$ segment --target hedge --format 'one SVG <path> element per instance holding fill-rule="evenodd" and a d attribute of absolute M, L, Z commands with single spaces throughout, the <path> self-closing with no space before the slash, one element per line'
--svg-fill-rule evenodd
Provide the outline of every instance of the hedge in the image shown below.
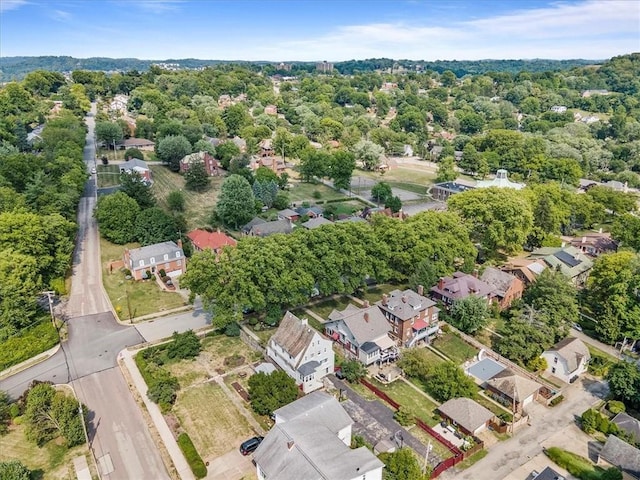
<path fill-rule="evenodd" d="M 194 475 L 199 479 L 206 477 L 207 473 L 207 468 L 200 455 L 195 448 L 189 436 L 185 433 L 181 433 L 178 437 L 177 442 L 185 457 Z"/>
<path fill-rule="evenodd" d="M 18 364 L 48 350 L 58 344 L 59 339 L 55 328 L 52 324 L 48 314 L 40 323 L 23 331 L 20 335 L 13 336 L 1 342 L 0 343 L 0 371 Z"/>

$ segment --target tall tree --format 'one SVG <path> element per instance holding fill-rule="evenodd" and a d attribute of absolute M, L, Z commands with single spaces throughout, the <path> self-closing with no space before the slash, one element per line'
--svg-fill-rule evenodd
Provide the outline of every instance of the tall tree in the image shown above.
<path fill-rule="evenodd" d="M 452 324 L 461 330 L 466 333 L 473 333 L 485 326 L 488 320 L 489 313 L 486 299 L 471 294 L 470 296 L 456 301 L 451 310 L 451 320 Z"/>
<path fill-rule="evenodd" d="M 353 148 L 354 155 L 356 160 L 362 163 L 364 170 L 375 170 L 380 164 L 381 158 L 384 154 L 384 148 L 368 140 L 360 140 Z"/>
<path fill-rule="evenodd" d="M 145 182 L 138 172 L 133 171 L 129 173 L 123 172 L 120 176 L 120 191 L 124 193 L 136 201 L 141 210 L 155 206 L 155 199 L 151 190 L 151 186 Z"/>
<path fill-rule="evenodd" d="M 393 197 L 393 193 L 391 187 L 388 183 L 384 182 L 379 182 L 372 188 L 371 192 L 372 198 L 376 200 L 377 203 L 385 204 L 389 198 Z"/>
<path fill-rule="evenodd" d="M 346 190 L 350 188 L 352 175 L 356 165 L 355 156 L 350 152 L 340 150 L 332 154 L 329 171 L 329 176 L 333 181 L 334 186 L 337 188 Z"/>
<path fill-rule="evenodd" d="M 272 413 L 279 408 L 288 404 L 295 400 L 298 395 L 298 390 L 294 380 L 286 372 L 280 371 L 276 371 L 268 375 L 262 372 L 252 375 L 249 379 L 249 393 L 251 401 L 251 406 L 254 411 L 261 415 L 267 415 Z"/>
<path fill-rule="evenodd" d="M 104 142 L 108 147 L 113 147 L 115 150 L 115 144 L 122 140 L 123 136 L 123 131 L 120 125 L 116 122 L 97 122 L 95 128 L 96 138 L 100 141 Z"/>
<path fill-rule="evenodd" d="M 436 178 L 436 182 L 448 182 L 457 179 L 457 174 L 455 170 L 455 164 L 453 156 L 447 156 L 442 160 L 438 166 L 438 173 Z"/>
<path fill-rule="evenodd" d="M 305 182 L 310 182 L 315 178 L 323 178 L 329 173 L 332 159 L 331 155 L 327 152 L 321 150 L 317 150 L 309 147 L 306 151 L 301 154 L 299 169 L 301 176 Z"/>
<path fill-rule="evenodd" d="M 168 135 L 160 140 L 157 145 L 157 152 L 158 158 L 168 165 L 171 170 L 176 172 L 179 171 L 180 165 L 180 160 L 192 152 L 192 147 L 188 139 L 182 135 Z"/>
<path fill-rule="evenodd" d="M 198 192 L 202 192 L 208 189 L 210 185 L 210 179 L 203 161 L 196 161 L 198 162 L 191 163 L 188 170 L 184 173 L 185 183 L 185 187 L 189 190 Z"/>
<path fill-rule="evenodd" d="M 140 208 L 134 199 L 122 192 L 117 192 L 110 195 L 100 197 L 98 200 L 94 215 L 95 215 L 102 236 L 113 243 L 119 244 L 123 244 L 134 241 L 136 237 L 135 232 L 136 219 L 140 210 Z"/>
<path fill-rule="evenodd" d="M 241 154 L 240 148 L 231 141 L 227 141 L 218 145 L 215 150 L 215 157 L 220 161 L 222 168 L 228 170 L 231 160 Z"/>
<path fill-rule="evenodd" d="M 629 214 L 625 214 L 615 218 L 612 228 L 612 234 L 613 238 L 620 242 L 622 247 L 630 247 L 640 253 L 640 217 Z"/>
<path fill-rule="evenodd" d="M 216 208 L 216 213 L 225 225 L 230 226 L 236 229 L 240 226 L 248 222 L 255 215 L 255 200 L 251 186 L 247 180 L 243 177 L 238 175 L 231 175 L 225 179 L 222 185 Z"/>
<path fill-rule="evenodd" d="M 138 242 L 143 246 L 150 245 L 162 242 L 178 239 L 178 227 L 174 218 L 159 207 L 153 207 L 141 211 L 137 216 L 135 222 L 135 236 Z"/>

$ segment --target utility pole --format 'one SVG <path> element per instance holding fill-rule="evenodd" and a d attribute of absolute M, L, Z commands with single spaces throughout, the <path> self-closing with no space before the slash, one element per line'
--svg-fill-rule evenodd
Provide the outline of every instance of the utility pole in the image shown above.
<path fill-rule="evenodd" d="M 427 469 L 428 460 L 428 456 L 431 450 L 431 438 L 429 438 L 427 449 L 425 454 L 424 463 L 422 470 L 422 473 L 425 474 Z"/>
<path fill-rule="evenodd" d="M 47 296 L 48 298 L 49 308 L 52 324 L 55 328 L 56 327 L 52 301 L 52 295 L 55 295 L 55 291 L 45 291 L 41 293 L 48 295 Z"/>

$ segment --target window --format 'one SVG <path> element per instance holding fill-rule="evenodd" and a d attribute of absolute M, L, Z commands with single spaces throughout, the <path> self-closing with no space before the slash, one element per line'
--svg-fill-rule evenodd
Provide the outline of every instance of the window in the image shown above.
<path fill-rule="evenodd" d="M 554 357 L 554 364 L 557 364 L 558 362 L 558 357 Z"/>
<path fill-rule="evenodd" d="M 164 254 L 164 261 L 168 261 L 169 260 L 169 256 L 168 254 Z"/>
<path fill-rule="evenodd" d="M 142 267 L 144 266 L 144 260 L 140 260 L 139 262 L 139 266 Z"/>
<path fill-rule="evenodd" d="M 181 252 L 177 251 L 176 254 L 176 258 L 180 258 L 181 256 Z"/>
<path fill-rule="evenodd" d="M 554 367 L 552 367 L 552 373 L 556 374 L 554 373 L 556 373 L 556 368 Z"/>
<path fill-rule="evenodd" d="M 151 257 L 150 260 L 150 264 L 155 264 L 155 257 Z"/>
<path fill-rule="evenodd" d="M 179 260 L 176 262 L 177 266 L 181 266 L 182 265 L 182 261 L 180 260 Z"/>

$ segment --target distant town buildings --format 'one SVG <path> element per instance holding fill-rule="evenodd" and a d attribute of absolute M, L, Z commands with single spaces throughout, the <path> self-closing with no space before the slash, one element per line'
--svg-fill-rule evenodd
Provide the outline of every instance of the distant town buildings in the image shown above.
<path fill-rule="evenodd" d="M 332 72 L 334 68 L 334 64 L 326 61 L 316 63 L 316 70 L 321 73 L 330 73 Z"/>

